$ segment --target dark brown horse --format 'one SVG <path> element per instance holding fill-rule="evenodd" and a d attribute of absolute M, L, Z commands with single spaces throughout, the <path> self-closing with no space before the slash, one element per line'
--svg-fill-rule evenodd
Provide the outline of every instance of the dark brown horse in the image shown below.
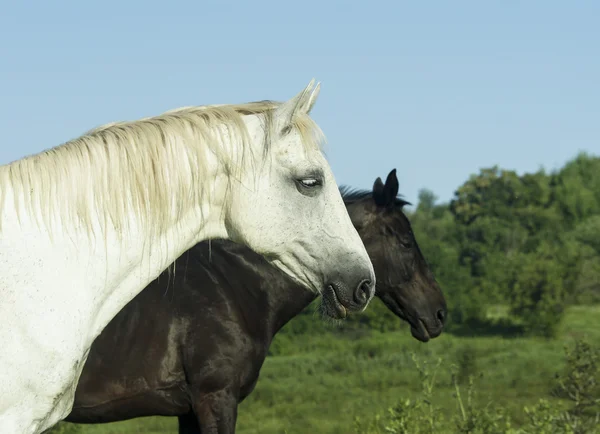
<path fill-rule="evenodd" d="M 315 299 L 314 294 L 303 290 L 286 275 L 268 264 L 263 257 L 240 245 L 225 241 L 199 244 L 177 259 L 175 276 L 164 274 L 146 288 L 117 315 L 94 342 L 79 382 L 72 412 L 66 420 L 81 423 L 104 423 L 151 415 L 179 416 L 179 433 L 234 433 L 238 404 L 253 391 L 274 334 Z M 409 323 L 414 337 L 424 342 L 441 334 L 446 313 L 446 302 L 419 249 L 409 222 L 401 208 L 408 203 L 397 197 L 398 183 L 394 169 L 388 176 L 385 185 L 378 177 L 371 192 L 342 192 L 349 214 L 362 239 L 374 265 L 377 279 L 376 295 L 398 316 Z M 333 289 L 322 296 L 321 309 L 323 314 L 338 318 L 346 315 Z"/>

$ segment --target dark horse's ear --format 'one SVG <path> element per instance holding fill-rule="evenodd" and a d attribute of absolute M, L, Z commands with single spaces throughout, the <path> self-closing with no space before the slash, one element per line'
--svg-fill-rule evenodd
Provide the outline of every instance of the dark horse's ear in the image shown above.
<path fill-rule="evenodd" d="M 393 169 L 388 175 L 386 179 L 385 186 L 379 176 L 376 180 L 373 187 L 373 197 L 377 205 L 381 207 L 393 206 L 395 203 L 399 188 L 399 183 L 396 174 L 396 169 Z"/>
<path fill-rule="evenodd" d="M 374 182 L 372 195 L 375 202 L 377 206 L 384 206 L 385 203 L 384 194 L 385 187 L 380 177 L 378 177 Z"/>

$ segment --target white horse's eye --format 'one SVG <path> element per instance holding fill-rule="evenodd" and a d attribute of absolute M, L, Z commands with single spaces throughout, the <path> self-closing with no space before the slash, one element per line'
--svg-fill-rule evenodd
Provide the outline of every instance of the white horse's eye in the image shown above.
<path fill-rule="evenodd" d="M 310 188 L 315 187 L 321 184 L 319 180 L 314 178 L 306 178 L 308 179 L 304 179 L 300 180 L 300 183 L 305 187 Z"/>

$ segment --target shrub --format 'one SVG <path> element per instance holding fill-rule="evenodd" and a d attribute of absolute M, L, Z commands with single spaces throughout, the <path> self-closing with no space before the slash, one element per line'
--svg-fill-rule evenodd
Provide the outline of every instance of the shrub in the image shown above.
<path fill-rule="evenodd" d="M 557 384 L 553 392 L 554 396 L 566 400 L 570 407 L 564 408 L 564 403 L 542 399 L 535 405 L 524 408 L 525 423 L 519 427 L 513 427 L 511 421 L 502 408 L 492 406 L 490 402 L 481 406 L 475 386 L 475 369 L 471 367 L 475 354 L 459 360 L 459 365 L 451 366 L 451 375 L 458 412 L 449 420 L 444 420 L 441 416 L 441 411 L 432 404 L 435 387 L 435 378 L 441 363 L 441 358 L 431 371 L 426 362 L 420 362 L 413 353 L 412 357 L 421 378 L 421 394 L 414 402 L 406 398 L 387 410 L 385 415 L 378 414 L 370 421 L 355 420 L 356 432 L 362 434 L 420 434 L 425 433 L 490 434 L 600 434 L 600 351 L 583 340 L 577 340 L 573 349 L 566 348 L 566 365 L 563 372 L 557 375 Z M 466 374 L 468 381 L 465 394 L 460 387 Z"/>

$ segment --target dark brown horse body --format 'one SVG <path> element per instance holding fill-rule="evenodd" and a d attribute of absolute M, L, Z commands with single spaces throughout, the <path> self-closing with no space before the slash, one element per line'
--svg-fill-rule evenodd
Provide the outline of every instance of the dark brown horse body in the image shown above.
<path fill-rule="evenodd" d="M 137 296 L 117 315 L 94 342 L 77 388 L 73 410 L 66 421 L 82 423 L 102 423 L 153 415 L 179 416 L 180 433 L 235 433 L 237 405 L 253 391 L 273 337 L 283 326 L 312 302 L 316 296 L 267 263 L 263 257 L 242 246 L 226 241 L 212 241 L 199 244 L 177 259 L 174 276 L 164 273 Z M 401 210 L 405 202 L 397 198 L 398 184 L 394 170 L 389 174 L 385 186 L 378 178 L 372 192 L 343 194 L 349 213 L 373 261 L 377 278 L 377 296 L 398 316 L 409 322 L 414 337 L 425 342 L 441 333 L 446 312 L 445 300 L 417 245 L 408 220 Z M 346 315 L 333 290 L 323 294 L 321 309 L 323 314 L 338 318 Z"/>

